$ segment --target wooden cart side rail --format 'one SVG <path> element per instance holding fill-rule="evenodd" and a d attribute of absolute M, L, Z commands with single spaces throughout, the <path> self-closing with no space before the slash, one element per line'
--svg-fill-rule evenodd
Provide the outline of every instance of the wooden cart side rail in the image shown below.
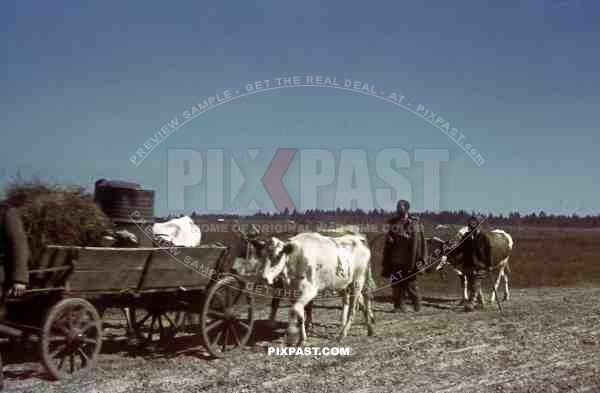
<path fill-rule="evenodd" d="M 39 260 L 31 262 L 29 271 L 31 288 L 42 289 L 64 287 L 76 292 L 89 290 L 93 292 L 104 291 L 110 292 L 124 289 L 142 291 L 147 289 L 186 286 L 208 286 L 215 272 L 229 272 L 228 255 L 229 247 L 221 245 L 202 245 L 198 247 L 148 248 L 88 247 L 57 245 L 48 245 Z"/>
<path fill-rule="evenodd" d="M 72 295 L 92 294 L 96 296 L 103 294 L 110 295 L 120 294 L 124 292 L 139 293 L 147 293 L 159 291 L 198 289 L 205 288 L 222 274 L 230 272 L 229 260 L 230 252 L 230 247 L 216 247 L 210 246 L 191 248 L 180 247 L 181 250 L 192 251 L 192 257 L 197 249 L 214 250 L 215 252 L 206 254 L 212 261 L 207 261 L 217 274 L 209 274 L 207 270 L 194 269 L 177 261 L 177 258 L 171 255 L 161 248 L 121 248 L 99 247 L 75 247 L 56 245 L 48 246 L 49 252 L 60 250 L 65 251 L 60 256 L 59 266 L 36 268 L 29 271 L 30 275 L 39 276 L 50 274 L 57 278 L 56 273 L 64 272 L 64 279 L 59 283 L 54 280 L 56 285 L 30 288 L 25 292 L 30 293 L 64 291 Z M 142 260 L 134 266 L 127 266 L 123 269 L 113 270 L 128 274 L 135 273 L 135 281 L 131 281 L 131 286 L 107 289 L 101 287 L 93 288 L 87 288 L 81 286 L 71 287 L 68 279 L 73 271 L 97 275 L 96 281 L 103 281 L 102 273 L 106 270 L 99 264 L 88 262 L 84 264 L 84 270 L 77 269 L 78 261 L 85 253 L 85 249 L 93 252 L 89 257 L 93 259 L 99 250 L 99 256 L 105 256 L 104 251 L 114 252 L 118 255 L 146 254 Z M 181 276 L 188 276 L 186 283 L 175 282 L 168 285 L 161 285 L 156 279 L 164 270 L 165 264 L 169 264 L 171 269 Z M 153 263 L 157 253 L 161 256 L 162 270 L 158 269 L 153 270 Z M 152 285 L 146 286 L 147 278 L 151 271 L 155 279 Z M 205 254 L 201 252 L 200 258 Z"/>
<path fill-rule="evenodd" d="M 194 248 L 195 249 L 228 249 L 229 247 L 222 245 L 202 245 L 194 247 L 186 247 L 180 246 L 168 247 L 138 247 L 134 248 L 124 247 L 91 247 L 77 246 L 55 245 L 48 245 L 47 248 L 50 249 L 59 249 L 86 250 L 106 250 L 124 252 L 149 251 L 154 251 L 161 250 L 166 251 L 173 250 Z"/>
<path fill-rule="evenodd" d="M 67 287 L 52 287 L 48 288 L 34 288 L 26 290 L 25 289 L 25 294 L 32 293 L 52 292 L 63 291 L 67 291 Z M 5 301 L 9 301 L 14 299 L 8 299 Z"/>
<path fill-rule="evenodd" d="M 184 289 L 169 287 L 150 289 L 137 292 L 122 292 L 96 291 L 68 291 L 64 292 L 70 297 L 79 297 L 94 302 L 99 302 L 109 304 L 124 304 L 146 298 L 151 298 L 155 295 L 166 295 L 173 296 L 179 294 L 190 294 L 197 295 L 200 302 L 200 295 L 207 290 L 205 286 L 200 286 L 198 287 L 189 287 Z"/>
<path fill-rule="evenodd" d="M 196 247 L 151 248 L 147 247 L 130 248 L 110 247 L 89 247 L 49 245 L 40 265 L 32 269 L 31 273 L 36 279 L 36 288 L 63 286 L 71 293 L 91 292 L 95 293 L 102 292 L 114 293 L 123 290 L 141 292 L 152 289 L 176 288 L 180 286 L 189 287 L 207 287 L 214 278 L 215 272 L 229 272 L 228 257 L 229 247 L 222 245 L 203 245 Z"/>
<path fill-rule="evenodd" d="M 49 268 L 35 269 L 28 270 L 30 274 L 48 272 L 65 271 L 69 270 L 73 268 L 72 265 L 68 265 L 70 266 L 61 266 Z"/>
<path fill-rule="evenodd" d="M 110 292 L 118 292 L 124 290 L 135 291 L 140 285 L 144 271 L 148 269 L 148 264 L 152 255 L 158 250 L 150 248 L 125 248 L 103 247 L 78 247 L 72 261 L 74 268 L 67 281 L 67 285 L 70 293 L 93 292 L 103 291 Z"/>
<path fill-rule="evenodd" d="M 212 247 L 184 247 L 178 248 L 178 253 L 174 254 L 164 249 L 158 249 L 147 262 L 144 270 L 141 275 L 141 279 L 137 287 L 138 291 L 144 291 L 149 289 L 173 287 L 197 287 L 201 286 L 206 287 L 217 277 L 218 273 L 223 272 L 220 267 L 225 265 L 224 260 L 227 254 L 228 247 Z"/>

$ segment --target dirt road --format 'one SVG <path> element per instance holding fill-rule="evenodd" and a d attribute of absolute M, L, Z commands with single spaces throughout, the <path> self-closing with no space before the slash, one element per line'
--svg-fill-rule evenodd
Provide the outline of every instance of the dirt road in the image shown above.
<path fill-rule="evenodd" d="M 420 313 L 392 314 L 390 303 L 376 303 L 377 337 L 367 337 L 361 314 L 343 345 L 351 348 L 349 356 L 267 356 L 267 346 L 282 346 L 280 334 L 259 337 L 253 346 L 222 360 L 208 360 L 202 347 L 190 346 L 187 337 L 180 338 L 175 352 L 158 352 L 151 356 L 131 357 L 121 350 L 118 344 L 107 342 L 97 370 L 80 380 L 68 382 L 48 382 L 38 375 L 39 366 L 34 363 L 8 364 L 5 368 L 5 391 L 56 392 L 348 392 L 600 392 L 600 288 L 543 288 L 511 291 L 513 298 L 507 303 L 501 315 L 493 305 L 483 312 L 466 314 L 452 302 L 430 299 Z M 314 309 L 315 331 L 306 346 L 315 347 L 337 346 L 334 340 L 342 308 L 337 303 L 331 303 Z M 287 321 L 287 307 L 280 309 L 279 320 Z M 259 321 L 257 328 L 258 336 L 267 331 Z M 258 318 L 266 319 L 268 312 L 264 308 Z"/>

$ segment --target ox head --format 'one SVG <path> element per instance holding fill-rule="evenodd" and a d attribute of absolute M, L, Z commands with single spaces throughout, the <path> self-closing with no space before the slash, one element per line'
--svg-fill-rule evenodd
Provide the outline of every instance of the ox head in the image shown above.
<path fill-rule="evenodd" d="M 233 255 L 233 263 L 231 268 L 234 273 L 239 274 L 260 274 L 264 268 L 265 259 L 269 248 L 266 241 L 261 239 L 255 238 L 251 239 L 247 237 L 240 237 L 239 247 L 234 247 Z"/>
<path fill-rule="evenodd" d="M 282 273 L 287 282 L 286 266 L 289 256 L 294 249 L 294 245 L 291 243 L 283 241 L 275 237 L 272 237 L 268 249 L 265 253 L 265 262 L 262 277 L 269 285 L 273 285 L 277 277 Z"/>
<path fill-rule="evenodd" d="M 468 230 L 470 228 L 466 226 L 461 228 L 453 239 L 446 241 L 442 241 L 441 239 L 435 238 L 437 243 L 442 245 L 441 246 L 444 251 L 443 255 L 440 259 L 440 263 L 436 267 L 436 271 L 440 271 L 445 267 L 449 265 L 458 266 L 462 265 L 462 259 L 466 250 L 465 244 L 473 241 L 473 237 L 476 232 Z"/>
<path fill-rule="evenodd" d="M 268 281 L 271 286 L 277 276 L 285 271 L 285 260 L 280 261 L 284 263 L 278 264 L 281 258 L 278 257 L 285 245 L 283 241 L 274 237 L 267 239 L 259 238 L 257 233 L 250 236 L 247 233 L 239 231 L 240 241 L 240 246 L 237 254 L 234 255 L 234 262 L 231 269 L 238 274 L 258 274 L 260 279 Z"/>
<path fill-rule="evenodd" d="M 430 257 L 435 263 L 431 266 L 429 271 L 433 271 L 433 266 L 435 266 L 435 271 L 441 271 L 449 264 L 455 263 L 456 254 L 456 250 L 455 248 L 457 244 L 454 239 L 446 241 L 434 236 L 434 237 L 428 240 L 428 245 Z"/>
<path fill-rule="evenodd" d="M 428 245 L 431 263 L 431 266 L 425 271 L 429 273 L 435 271 L 440 271 L 449 263 L 448 261 L 447 250 L 449 243 L 448 241 L 444 241 L 436 237 L 432 237 L 434 238 L 430 239 Z"/>
<path fill-rule="evenodd" d="M 234 260 L 231 268 L 234 273 L 241 274 L 255 274 L 262 271 L 264 263 L 264 254 L 267 248 L 266 245 L 266 241 L 259 238 L 260 232 L 257 226 L 253 224 L 246 230 L 238 230 L 234 229 L 234 231 L 239 237 L 239 241 L 238 246 L 233 248 L 233 256 Z"/>

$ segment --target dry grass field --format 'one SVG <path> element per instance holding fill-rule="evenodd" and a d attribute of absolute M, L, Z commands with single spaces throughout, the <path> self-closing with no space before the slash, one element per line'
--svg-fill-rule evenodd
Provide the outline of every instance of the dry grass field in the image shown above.
<path fill-rule="evenodd" d="M 97 371 L 71 382 L 48 382 L 40 371 L 40 366 L 31 359 L 8 358 L 5 368 L 6 391 L 39 392 L 328 392 L 600 392 L 600 230 L 504 227 L 515 239 L 515 251 L 511 261 L 511 281 L 512 297 L 501 314 L 493 304 L 481 312 L 465 313 L 456 305 L 460 295 L 459 282 L 451 270 L 444 279 L 437 273 L 421 275 L 419 285 L 426 300 L 421 313 L 392 314 L 390 303 L 385 301 L 387 289 L 378 291 L 375 309 L 376 337 L 367 337 L 361 314 L 356 320 L 344 345 L 350 348 L 350 356 L 302 356 L 284 357 L 267 355 L 267 346 L 282 346 L 288 311 L 287 306 L 282 306 L 278 314 L 279 328 L 274 330 L 264 326 L 269 311 L 267 305 L 259 305 L 255 333 L 250 346 L 219 360 L 210 359 L 194 337 L 182 336 L 168 349 L 133 357 L 115 340 L 106 340 Z M 318 302 L 314 312 L 315 328 L 306 345 L 312 347 L 338 346 L 334 340 L 341 312 L 339 301 Z M 381 285 L 385 283 L 379 276 L 380 255 L 377 233 L 370 234 L 374 256 L 374 273 Z M 236 239 L 234 232 L 214 232 L 206 233 L 206 242 L 221 241 L 228 243 Z"/>

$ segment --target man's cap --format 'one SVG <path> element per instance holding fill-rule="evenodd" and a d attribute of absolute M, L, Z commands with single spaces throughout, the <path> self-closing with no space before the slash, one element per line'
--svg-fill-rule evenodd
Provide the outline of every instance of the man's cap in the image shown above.
<path fill-rule="evenodd" d="M 406 206 L 406 210 L 409 210 L 410 208 L 410 202 L 406 200 L 400 199 L 397 203 L 396 209 L 399 210 L 401 205 L 405 205 Z"/>

